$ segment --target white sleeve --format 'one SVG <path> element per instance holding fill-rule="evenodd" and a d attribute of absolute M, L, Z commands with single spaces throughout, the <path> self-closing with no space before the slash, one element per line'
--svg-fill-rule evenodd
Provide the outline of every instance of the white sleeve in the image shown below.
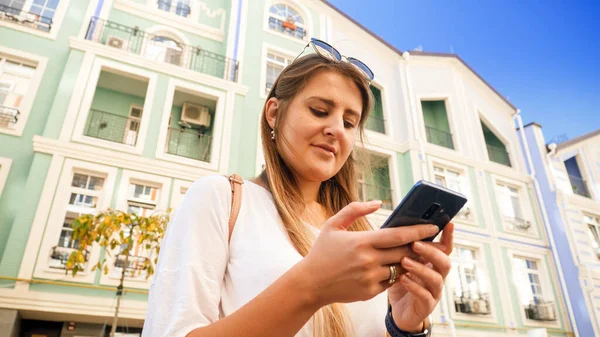
<path fill-rule="evenodd" d="M 142 333 L 142 337 L 183 337 L 196 328 L 211 324 L 219 319 L 219 307 L 222 285 L 228 260 L 228 222 L 231 204 L 231 193 L 229 181 L 224 176 L 209 176 L 197 180 L 187 192 L 175 215 L 168 226 L 162 243 L 155 275 L 150 288 L 147 315 Z"/>

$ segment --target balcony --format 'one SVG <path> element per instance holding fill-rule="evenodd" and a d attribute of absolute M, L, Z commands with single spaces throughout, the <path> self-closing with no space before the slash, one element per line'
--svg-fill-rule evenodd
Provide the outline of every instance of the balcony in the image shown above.
<path fill-rule="evenodd" d="M 454 149 L 453 144 L 452 134 L 448 132 L 432 127 L 425 125 L 427 141 L 430 143 L 445 147 L 450 149 Z"/>
<path fill-rule="evenodd" d="M 0 126 L 7 126 L 11 124 L 16 124 L 18 120 L 18 116 L 21 114 L 17 108 L 1 105 L 0 106 Z"/>
<path fill-rule="evenodd" d="M 385 134 L 385 121 L 386 120 L 381 117 L 371 116 L 370 115 L 366 121 L 365 126 L 368 130 L 369 130 Z"/>
<path fill-rule="evenodd" d="M 514 217 L 504 216 L 504 220 L 509 224 L 511 229 L 514 230 L 522 232 L 528 232 L 531 226 L 531 222 L 527 220 L 518 217 Z"/>
<path fill-rule="evenodd" d="M 591 197 L 587 188 L 587 186 L 586 181 L 579 177 L 571 175 L 569 175 L 569 179 L 571 184 L 573 193 L 587 198 L 591 198 Z"/>
<path fill-rule="evenodd" d="M 489 300 L 487 298 L 487 294 L 477 294 L 474 296 L 469 296 L 455 297 L 454 301 L 456 313 L 461 313 L 481 315 L 487 315 L 491 313 L 490 308 Z"/>
<path fill-rule="evenodd" d="M 182 17 L 187 17 L 190 15 L 191 9 L 189 5 L 180 2 L 176 0 L 158 0 L 157 3 L 159 9 L 168 12 L 175 14 Z"/>
<path fill-rule="evenodd" d="M 392 195 L 392 189 L 363 182 L 359 182 L 358 186 L 359 192 L 359 197 L 361 201 L 378 200 L 382 200 L 381 209 L 393 210 Z"/>
<path fill-rule="evenodd" d="M 66 264 L 72 252 L 76 251 L 76 248 L 72 248 L 57 246 L 53 246 L 50 256 L 50 260 L 49 267 L 55 269 L 66 269 Z M 88 260 L 88 252 L 84 250 L 83 254 L 86 264 Z"/>
<path fill-rule="evenodd" d="M 142 256 L 137 256 L 129 255 L 127 258 L 127 264 L 125 264 L 126 255 L 120 254 L 115 258 L 114 265 L 113 276 L 120 276 L 124 267 L 125 269 L 125 277 L 134 277 L 139 276 L 146 266 L 146 262 L 149 261 L 149 258 Z"/>
<path fill-rule="evenodd" d="M 14 8 L 0 3 L 0 20 L 18 23 L 19 24 L 46 32 L 50 32 L 53 22 L 52 18 L 45 17 L 35 13 L 21 10 L 22 9 Z"/>
<path fill-rule="evenodd" d="M 301 27 L 296 26 L 295 24 L 288 21 L 283 21 L 277 18 L 273 17 L 269 17 L 268 25 L 270 29 L 298 39 L 303 40 L 306 36 L 306 31 Z"/>
<path fill-rule="evenodd" d="M 555 306 L 553 302 L 547 301 L 542 301 L 539 303 L 532 303 L 525 307 L 525 313 L 527 318 L 530 319 L 540 321 L 557 321 L 556 315 Z"/>
<path fill-rule="evenodd" d="M 505 148 L 503 148 L 491 145 L 487 145 L 488 156 L 489 160 L 506 166 L 511 166 L 509 155 Z"/>
<path fill-rule="evenodd" d="M 86 36 L 86 40 L 92 41 L 157 61 L 167 63 L 196 72 L 213 76 L 233 82 L 237 82 L 239 61 L 197 47 L 183 44 L 162 36 L 146 33 L 137 27 L 130 27 L 114 22 L 93 17 L 89 24 Z"/>
<path fill-rule="evenodd" d="M 93 109 L 91 109 L 89 113 L 87 126 L 84 133 L 87 136 L 100 139 L 132 146 L 136 146 L 140 122 L 140 118 L 127 117 L 112 113 Z"/>
<path fill-rule="evenodd" d="M 210 161 L 211 152 L 212 136 L 203 134 L 197 130 L 181 128 L 169 127 L 168 132 L 168 139 L 166 153 L 202 161 L 206 162 Z"/>

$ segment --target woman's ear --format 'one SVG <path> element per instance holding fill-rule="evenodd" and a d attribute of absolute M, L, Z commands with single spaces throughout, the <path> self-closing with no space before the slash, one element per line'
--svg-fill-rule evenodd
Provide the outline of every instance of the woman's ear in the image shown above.
<path fill-rule="evenodd" d="M 278 98 L 272 97 L 266 102 L 265 116 L 270 127 L 273 129 L 275 128 L 277 118 L 279 111 L 279 106 L 280 102 Z"/>

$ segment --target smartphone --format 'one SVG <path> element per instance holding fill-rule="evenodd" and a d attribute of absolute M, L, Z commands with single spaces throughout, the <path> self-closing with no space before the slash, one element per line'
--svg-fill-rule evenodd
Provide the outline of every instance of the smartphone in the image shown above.
<path fill-rule="evenodd" d="M 423 180 L 416 183 L 381 227 L 385 228 L 416 225 L 417 224 L 433 224 L 438 226 L 441 232 L 444 227 L 461 209 L 467 201 L 467 198 L 462 194 L 439 185 Z M 432 241 L 437 235 L 423 240 L 426 241 Z"/>

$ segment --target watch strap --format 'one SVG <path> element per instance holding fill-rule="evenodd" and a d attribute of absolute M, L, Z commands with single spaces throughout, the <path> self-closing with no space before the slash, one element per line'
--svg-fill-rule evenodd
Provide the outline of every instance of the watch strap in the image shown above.
<path fill-rule="evenodd" d="M 393 319 L 392 312 L 392 308 L 390 304 L 388 307 L 388 311 L 386 315 L 385 322 L 386 328 L 391 337 L 431 337 L 431 326 L 428 328 L 424 328 L 424 331 L 419 333 L 409 333 L 400 329 L 396 324 Z"/>

